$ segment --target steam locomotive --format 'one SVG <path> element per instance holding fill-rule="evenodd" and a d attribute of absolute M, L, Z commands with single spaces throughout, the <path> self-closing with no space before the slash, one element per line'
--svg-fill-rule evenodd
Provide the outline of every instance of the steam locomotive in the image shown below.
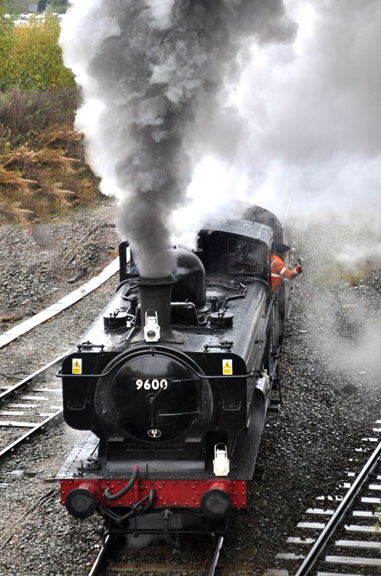
<path fill-rule="evenodd" d="M 247 507 L 247 486 L 253 476 L 263 426 L 274 388 L 278 388 L 277 363 L 284 322 L 288 315 L 290 292 L 286 282 L 277 296 L 272 292 L 270 281 L 270 258 L 274 245 L 283 241 L 282 225 L 276 216 L 262 208 L 252 205 L 239 220 L 229 220 L 205 227 L 199 232 L 195 251 L 173 248 L 177 268 L 169 278 L 145 278 L 133 271 L 127 241 L 120 244 L 120 283 L 115 295 L 62 365 L 64 419 L 71 428 L 85 431 L 59 473 L 62 503 L 75 518 L 88 518 L 97 511 L 104 517 L 104 533 L 162 534 L 172 546 L 177 546 L 178 534 L 186 532 L 224 534 L 232 511 Z"/>

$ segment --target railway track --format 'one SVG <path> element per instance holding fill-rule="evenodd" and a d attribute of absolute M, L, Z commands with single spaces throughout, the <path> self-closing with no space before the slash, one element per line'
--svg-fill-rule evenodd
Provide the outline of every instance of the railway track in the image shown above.
<path fill-rule="evenodd" d="M 62 385 L 55 375 L 67 351 L 50 363 L 13 386 L 0 385 L 0 460 L 12 453 L 18 446 L 62 417 Z M 29 319 L 6 332 L 0 334 L 0 349 L 37 326 L 45 322 L 86 296 L 105 282 L 119 270 L 119 259 L 116 258 L 98 275 L 79 288 L 56 303 Z"/>
<path fill-rule="evenodd" d="M 7 331 L 0 334 L 0 349 L 37 326 L 49 320 L 64 310 L 68 308 L 95 290 L 119 271 L 119 258 L 115 258 L 100 274 L 92 278 L 80 287 L 57 302 L 32 317 L 17 325 Z"/>
<path fill-rule="evenodd" d="M 50 363 L 13 386 L 5 387 L 0 387 L 0 460 L 11 454 L 19 445 L 30 439 L 32 435 L 42 431 L 55 422 L 60 420 L 62 416 L 62 393 L 61 382 L 55 375 L 66 353 L 54 360 Z"/>
<path fill-rule="evenodd" d="M 181 551 L 171 564 L 170 561 L 170 551 L 167 546 L 164 551 L 160 551 L 161 560 L 155 560 L 155 552 L 149 554 L 151 557 L 151 561 L 141 560 L 134 554 L 130 559 L 127 553 L 123 559 L 114 561 L 114 550 L 117 554 L 115 543 L 110 536 L 107 536 L 100 548 L 98 555 L 88 575 L 89 576 L 97 576 L 110 574 L 127 575 L 136 575 L 145 573 L 154 574 L 162 574 L 166 576 L 182 574 L 184 576 L 188 574 L 194 576 L 214 576 L 217 568 L 220 554 L 224 541 L 224 537 L 220 536 L 209 549 L 208 558 L 197 563 L 193 562 L 184 562 L 182 559 Z M 146 558 L 148 550 L 138 551 L 138 554 L 142 552 Z M 232 567 L 229 567 L 227 573 L 232 575 Z M 110 562 L 109 569 L 105 566 Z M 162 558 L 164 552 L 165 556 L 164 562 Z"/>
<path fill-rule="evenodd" d="M 381 534 L 376 530 L 377 517 L 381 507 L 381 419 L 375 423 L 372 437 L 363 439 L 362 446 L 356 450 L 360 454 L 366 452 L 369 457 L 358 475 L 348 470 L 347 478 L 340 487 L 342 495 L 332 497 L 319 496 L 316 507 L 307 510 L 305 519 L 297 524 L 296 534 L 287 539 L 286 550 L 276 555 L 277 567 L 266 571 L 263 576 L 375 576 L 381 573 Z M 322 509 L 321 505 L 329 505 Z"/>

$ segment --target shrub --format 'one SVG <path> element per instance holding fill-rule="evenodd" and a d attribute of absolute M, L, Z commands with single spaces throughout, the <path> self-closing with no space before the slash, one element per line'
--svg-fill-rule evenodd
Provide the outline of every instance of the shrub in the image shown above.
<path fill-rule="evenodd" d="M 2 89 L 3 83 L 7 75 L 8 61 L 12 53 L 16 42 L 15 29 L 13 21 L 5 16 L 5 0 L 0 0 L 0 90 Z"/>
<path fill-rule="evenodd" d="M 32 90 L 63 89 L 75 86 L 73 74 L 63 65 L 61 48 L 59 47 L 58 40 L 60 32 L 60 24 L 58 18 L 53 13 L 47 13 L 44 19 L 32 17 L 28 23 L 16 27 L 10 19 L 0 16 L 0 91 L 4 92 L 11 89 Z"/>
<path fill-rule="evenodd" d="M 73 123 L 77 100 L 77 94 L 75 89 L 61 91 L 29 92 L 23 92 L 19 90 L 14 90 L 0 96 L 0 153 L 5 151 L 5 147 L 15 147 L 28 141 L 32 142 L 40 132 L 49 126 L 60 124 L 65 125 L 72 125 Z"/>

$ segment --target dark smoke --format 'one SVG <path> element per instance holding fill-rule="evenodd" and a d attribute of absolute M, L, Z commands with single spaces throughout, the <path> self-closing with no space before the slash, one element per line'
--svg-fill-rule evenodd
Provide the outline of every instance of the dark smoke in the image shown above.
<path fill-rule="evenodd" d="M 170 274 L 171 216 L 174 210 L 184 204 L 187 190 L 196 163 L 208 152 L 232 158 L 243 127 L 227 99 L 231 84 L 238 80 L 247 48 L 255 40 L 257 44 L 291 41 L 295 34 L 295 26 L 287 20 L 282 0 L 90 0 L 84 8 L 82 0 L 72 0 L 72 6 L 63 23 L 62 40 L 66 64 L 73 69 L 83 90 L 84 106 L 78 117 L 78 125 L 85 129 L 89 147 L 89 156 L 93 169 L 102 179 L 102 192 L 117 194 L 120 200 L 119 227 L 122 236 L 128 238 L 138 256 L 141 273 L 147 276 Z M 89 105 L 98 102 L 97 114 L 89 115 Z"/>

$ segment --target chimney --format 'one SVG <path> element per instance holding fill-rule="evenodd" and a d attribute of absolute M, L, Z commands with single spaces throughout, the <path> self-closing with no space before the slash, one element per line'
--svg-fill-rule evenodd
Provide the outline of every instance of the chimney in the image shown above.
<path fill-rule="evenodd" d="M 140 277 L 138 280 L 140 292 L 141 308 L 141 332 L 132 340 L 135 342 L 144 340 L 148 343 L 163 342 L 181 342 L 178 338 L 178 334 L 171 329 L 171 298 L 172 286 L 175 281 L 171 276 L 158 278 Z"/>

